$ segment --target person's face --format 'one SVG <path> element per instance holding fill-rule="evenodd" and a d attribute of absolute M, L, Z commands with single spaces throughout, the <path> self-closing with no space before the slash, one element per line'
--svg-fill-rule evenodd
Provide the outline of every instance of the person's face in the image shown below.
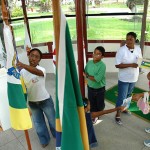
<path fill-rule="evenodd" d="M 29 55 L 29 62 L 30 66 L 36 67 L 38 65 L 40 61 L 40 56 L 39 52 L 35 50 L 36 51 L 32 51 Z"/>
<path fill-rule="evenodd" d="M 127 47 L 133 49 L 134 48 L 135 40 L 133 36 L 130 35 L 126 37 L 126 43 Z"/>
<path fill-rule="evenodd" d="M 97 50 L 94 50 L 93 56 L 93 60 L 97 62 L 101 60 L 102 58 L 102 54 L 99 50 L 95 49 Z"/>

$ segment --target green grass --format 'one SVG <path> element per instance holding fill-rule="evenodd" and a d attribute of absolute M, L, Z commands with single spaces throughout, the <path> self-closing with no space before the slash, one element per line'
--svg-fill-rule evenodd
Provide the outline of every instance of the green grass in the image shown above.
<path fill-rule="evenodd" d="M 137 23 L 126 21 L 128 20 L 123 20 L 116 18 L 100 18 L 96 17 L 98 18 L 88 18 L 87 32 L 88 38 L 88 39 L 93 40 L 99 40 L 103 39 L 105 40 L 120 39 L 125 39 L 125 36 L 127 32 L 132 31 L 136 32 L 138 34 L 138 38 L 140 38 L 141 26 L 141 22 L 135 22 Z M 50 20 L 44 20 L 34 21 L 30 22 L 30 31 L 32 39 L 32 43 L 39 43 L 48 42 L 53 40 L 53 24 L 52 19 L 48 19 Z M 67 19 L 69 26 L 72 40 L 76 40 L 76 22 L 75 18 L 69 18 Z M 22 45 L 24 42 L 24 26 L 22 25 L 19 26 L 14 28 L 15 37 L 19 37 L 23 40 L 17 42 L 17 45 Z"/>
<path fill-rule="evenodd" d="M 89 40 L 113 40 L 111 39 L 121 40 L 125 39 L 125 36 L 127 32 L 132 31 L 136 32 L 138 35 L 138 39 L 140 39 L 141 29 L 141 20 L 137 21 L 131 20 L 133 19 L 128 19 L 114 18 L 106 16 L 107 17 L 88 17 L 87 26 L 87 36 Z M 30 26 L 30 32 L 32 40 L 32 43 L 39 43 L 48 42 L 53 40 L 53 24 L 52 19 L 48 19 L 48 20 L 41 19 L 40 21 L 34 20 L 29 20 Z M 24 41 L 24 24 L 14 27 L 14 33 L 16 38 L 20 38 L 21 39 L 17 41 L 17 45 L 23 45 Z M 67 18 L 70 30 L 72 40 L 76 40 L 77 36 L 76 35 L 76 19 L 74 18 Z M 96 8 L 127 8 L 126 4 L 120 3 L 113 3 L 111 4 L 106 4 L 96 5 Z M 75 14 L 75 12 L 74 11 L 70 11 L 69 7 L 74 7 L 74 3 L 70 4 L 72 5 L 61 5 L 61 6 L 63 10 L 66 14 Z M 46 12 L 40 13 L 36 12 L 38 13 L 31 13 L 27 15 L 30 16 L 41 16 L 50 15 L 53 13 L 51 12 Z M 91 9 L 92 7 L 90 4 L 89 7 L 88 13 L 101 13 L 103 12 L 99 9 Z M 150 22 L 147 18 L 147 31 L 150 31 L 149 22 Z M 137 5 L 138 10 L 142 11 L 143 6 L 139 5 Z M 146 40 L 149 41 L 150 39 L 150 33 L 146 35 Z M 150 10 L 148 10 L 148 15 L 150 15 Z M 14 23 L 18 23 L 23 21 L 17 21 Z M 35 8 L 38 9 L 40 8 Z"/>

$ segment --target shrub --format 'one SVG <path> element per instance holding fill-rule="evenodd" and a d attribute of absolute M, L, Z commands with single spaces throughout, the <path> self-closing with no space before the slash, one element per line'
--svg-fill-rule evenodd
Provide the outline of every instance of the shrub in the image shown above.
<path fill-rule="evenodd" d="M 23 12 L 21 7 L 14 7 L 12 11 L 11 17 L 12 16 L 13 17 L 18 17 L 23 16 Z"/>

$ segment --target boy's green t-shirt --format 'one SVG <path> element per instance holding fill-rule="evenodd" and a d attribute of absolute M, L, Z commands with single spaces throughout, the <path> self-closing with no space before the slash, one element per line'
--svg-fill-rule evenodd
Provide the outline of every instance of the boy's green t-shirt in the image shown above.
<path fill-rule="evenodd" d="M 106 70 L 106 66 L 103 61 L 100 61 L 96 63 L 93 62 L 93 60 L 92 60 L 88 61 L 88 62 L 85 68 L 85 73 L 86 73 L 90 76 L 94 76 L 94 79 L 97 81 L 93 81 L 87 78 L 88 82 L 88 86 L 95 89 L 101 88 L 105 86 L 106 85 L 105 76 Z"/>

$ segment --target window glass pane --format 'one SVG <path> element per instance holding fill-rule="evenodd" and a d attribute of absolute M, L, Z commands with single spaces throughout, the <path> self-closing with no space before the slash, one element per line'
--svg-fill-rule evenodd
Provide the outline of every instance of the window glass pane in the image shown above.
<path fill-rule="evenodd" d="M 35 0 L 31 1 L 27 1 L 26 5 L 27 7 L 27 13 L 28 17 L 35 16 L 39 16 L 52 15 L 52 4 L 51 0 L 46 0 L 48 1 L 42 0 Z"/>
<path fill-rule="evenodd" d="M 45 0 L 38 1 L 40 0 L 35 0 L 33 1 L 29 1 L 25 4 L 27 4 L 27 11 L 28 17 L 31 16 L 29 17 L 34 16 L 39 16 L 52 15 L 52 2 L 51 0 L 43 1 Z M 59 3 L 61 3 L 61 7 L 62 9 L 65 14 L 75 14 L 75 0 L 63 0 Z"/>
<path fill-rule="evenodd" d="M 49 19 L 39 19 L 29 20 L 30 32 L 32 44 L 41 43 L 50 42 L 48 41 L 53 41 L 53 19 L 51 18 L 47 18 Z"/>
<path fill-rule="evenodd" d="M 101 17 L 103 16 L 96 17 L 92 16 L 94 17 L 88 17 L 87 22 L 87 34 L 88 40 L 124 40 L 127 32 L 128 32 L 132 31 L 137 33 L 138 37 L 138 39 L 140 38 L 141 30 L 141 19 L 140 21 L 136 21 L 136 19 L 132 18 L 135 16 L 107 16 Z"/>
<path fill-rule="evenodd" d="M 11 19 L 14 18 L 23 17 L 23 13 L 22 4 L 21 0 L 14 0 L 16 1 L 12 0 L 8 0 L 9 11 Z"/>
<path fill-rule="evenodd" d="M 71 38 L 72 41 L 76 41 L 77 40 L 76 29 L 76 18 L 74 17 L 67 17 L 67 21 L 69 26 Z"/>
<path fill-rule="evenodd" d="M 25 32 L 24 27 L 24 21 L 22 20 L 18 21 L 15 21 L 11 23 L 12 29 L 13 29 L 13 33 L 15 38 L 16 46 L 24 45 Z"/>
<path fill-rule="evenodd" d="M 86 0 L 87 4 L 86 2 L 87 8 L 87 13 L 91 14 L 106 13 L 118 12 L 122 13 L 120 12 L 125 12 L 134 13 L 143 12 L 143 1 L 141 0 Z"/>

